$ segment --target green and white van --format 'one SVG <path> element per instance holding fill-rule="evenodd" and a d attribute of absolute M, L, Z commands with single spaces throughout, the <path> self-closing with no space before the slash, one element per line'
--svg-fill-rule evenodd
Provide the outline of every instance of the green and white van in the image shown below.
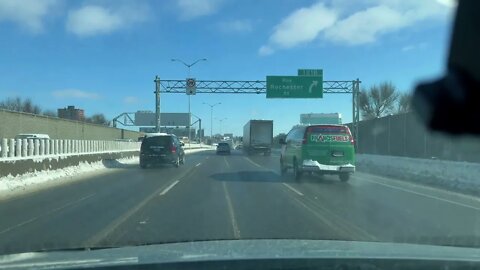
<path fill-rule="evenodd" d="M 349 128 L 344 125 L 299 125 L 292 128 L 285 139 L 280 140 L 282 147 L 280 162 L 282 174 L 286 172 L 289 168 L 293 169 L 295 179 L 299 179 L 304 172 L 316 172 L 320 174 L 334 174 L 339 175 L 341 181 L 348 181 L 351 175 L 355 170 L 355 157 L 354 140 Z"/>

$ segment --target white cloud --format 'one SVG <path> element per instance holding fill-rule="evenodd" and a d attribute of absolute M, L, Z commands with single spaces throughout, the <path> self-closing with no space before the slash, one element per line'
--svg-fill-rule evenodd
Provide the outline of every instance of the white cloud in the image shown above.
<path fill-rule="evenodd" d="M 220 22 L 218 25 L 220 30 L 223 32 L 230 33 L 242 33 L 251 32 L 253 29 L 252 22 L 249 20 L 232 20 L 230 21 Z"/>
<path fill-rule="evenodd" d="M 145 21 L 148 17 L 148 13 L 146 8 L 142 6 L 122 6 L 112 9 L 100 6 L 92 5 L 86 5 L 76 10 L 69 12 L 67 20 L 66 29 L 70 32 L 82 37 L 84 37 L 110 33 L 127 27 L 133 24 Z"/>
<path fill-rule="evenodd" d="M 426 48 L 427 48 L 428 44 L 424 42 L 421 42 L 423 43 L 409 45 L 402 47 L 401 50 L 403 52 L 407 52 L 415 50 L 422 50 Z"/>
<path fill-rule="evenodd" d="M 38 33 L 44 31 L 44 23 L 43 21 L 50 10 L 57 4 L 58 0 L 0 0 L 0 21 L 7 21 L 16 23 L 20 25 L 30 31 L 34 33 Z"/>
<path fill-rule="evenodd" d="M 452 8 L 457 6 L 457 0 L 437 0 L 437 2 L 446 6 Z"/>
<path fill-rule="evenodd" d="M 66 89 L 62 90 L 59 90 L 52 92 L 52 95 L 57 98 L 67 98 L 86 99 L 97 99 L 100 97 L 97 93 L 93 93 L 76 89 Z"/>
<path fill-rule="evenodd" d="M 220 7 L 224 0 L 177 0 L 177 5 L 180 11 L 180 18 L 183 20 L 190 20 L 194 19 L 198 17 L 210 15 L 216 13 Z"/>
<path fill-rule="evenodd" d="M 271 54 L 274 50 L 291 48 L 304 43 L 308 43 L 321 38 L 331 42 L 348 45 L 360 45 L 375 42 L 385 34 L 392 33 L 416 25 L 421 22 L 433 19 L 448 19 L 451 15 L 455 4 L 455 0 L 358 0 L 351 6 L 351 1 L 341 0 L 331 0 L 331 6 L 327 7 L 320 2 L 310 7 L 298 9 L 289 15 L 274 29 L 274 33 L 270 36 L 268 44 L 260 48 L 259 53 L 265 55 L 265 50 Z M 265 49 L 270 47 L 271 51 Z"/>
<path fill-rule="evenodd" d="M 139 99 L 136 97 L 130 96 L 128 96 L 124 98 L 123 101 L 126 104 L 135 104 L 139 103 Z"/>
<path fill-rule="evenodd" d="M 270 55 L 274 53 L 274 50 L 270 47 L 266 45 L 262 46 L 261 46 L 259 50 L 259 55 L 262 56 L 266 56 Z"/>
<path fill-rule="evenodd" d="M 408 45 L 406 47 L 405 45 L 402 49 L 401 48 L 402 52 L 407 52 L 415 49 L 415 46 L 413 45 Z"/>
<path fill-rule="evenodd" d="M 377 41 L 381 35 L 397 31 L 414 25 L 425 20 L 448 16 L 448 14 L 452 9 L 445 5 L 441 4 L 437 1 L 429 0 L 430 1 L 406 0 L 377 0 L 377 5 L 372 6 L 356 12 L 339 21 L 332 27 L 326 31 L 326 38 L 332 41 L 352 45 L 356 45 L 369 43 Z"/>
<path fill-rule="evenodd" d="M 331 26 L 335 23 L 337 16 L 336 12 L 334 10 L 326 8 L 323 3 L 318 3 L 306 8 L 301 8 L 295 11 L 287 17 L 279 24 L 275 27 L 274 32 L 269 39 L 269 44 L 260 48 L 259 54 L 267 52 L 267 54 L 271 54 L 277 48 L 285 49 L 294 47 L 298 45 L 310 42 L 315 39 L 316 39 L 320 32 Z"/>
<path fill-rule="evenodd" d="M 330 40 L 338 42 L 343 42 L 354 45 L 368 43 L 375 41 L 380 34 L 396 30 L 406 26 L 409 22 L 403 18 L 403 14 L 391 8 L 384 6 L 376 6 L 356 13 L 338 22 L 326 31 L 326 37 Z"/>

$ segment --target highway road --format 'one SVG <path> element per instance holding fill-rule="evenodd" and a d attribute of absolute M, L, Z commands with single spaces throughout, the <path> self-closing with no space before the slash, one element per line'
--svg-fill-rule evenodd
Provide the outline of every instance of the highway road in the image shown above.
<path fill-rule="evenodd" d="M 284 176 L 279 175 L 278 155 L 248 157 L 237 151 L 228 156 L 217 156 L 213 150 L 188 154 L 186 165 L 179 168 L 164 166 L 142 170 L 135 164 L 129 164 L 87 175 L 80 180 L 6 200 L 0 201 L 0 253 L 88 247 L 104 247 L 198 240 L 271 238 L 280 239 L 327 239 L 452 244 L 480 244 L 480 199 L 469 196 L 358 172 L 345 184 L 333 176 L 306 176 L 299 182 L 293 180 L 291 172 Z"/>

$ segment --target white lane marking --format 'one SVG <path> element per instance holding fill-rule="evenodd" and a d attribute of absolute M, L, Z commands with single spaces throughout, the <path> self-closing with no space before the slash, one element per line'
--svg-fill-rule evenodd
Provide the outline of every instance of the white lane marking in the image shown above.
<path fill-rule="evenodd" d="M 239 239 L 241 238 L 240 233 L 237 222 L 235 217 L 233 205 L 225 182 L 222 182 L 223 188 L 225 193 L 225 197 L 227 202 L 229 213 L 232 225 L 234 235 L 235 239 Z"/>
<path fill-rule="evenodd" d="M 142 200 L 142 201 L 119 217 L 105 227 L 100 231 L 84 242 L 83 246 L 93 246 L 98 245 L 99 242 L 107 237 L 121 225 L 125 222 L 136 213 L 143 207 L 157 196 L 158 192 L 163 189 L 163 186 L 156 190 L 147 197 Z M 180 176 L 176 178 L 176 182 L 177 181 L 183 178 L 193 171 L 193 167 L 186 171 Z"/>
<path fill-rule="evenodd" d="M 90 194 L 79 199 L 68 203 L 62 206 L 53 209 L 45 213 L 41 216 L 34 217 L 28 220 L 15 225 L 0 231 L 0 234 L 2 234 L 25 225 L 33 222 L 37 220 L 42 217 L 45 217 L 68 207 L 72 205 L 87 199 L 95 195 L 96 194 Z"/>
<path fill-rule="evenodd" d="M 197 167 L 201 165 L 201 163 L 199 163 L 194 166 Z"/>
<path fill-rule="evenodd" d="M 363 179 L 366 181 L 374 183 L 388 187 L 399 190 L 417 195 L 428 198 L 433 199 L 437 199 L 437 200 L 461 206 L 479 211 L 480 211 L 480 208 L 469 205 L 462 203 L 442 198 L 435 196 L 429 195 L 422 193 L 403 188 L 383 183 L 368 179 Z"/>
<path fill-rule="evenodd" d="M 250 159 L 251 158 L 243 157 L 252 164 L 257 167 L 261 168 L 263 167 Z"/>
<path fill-rule="evenodd" d="M 179 183 L 179 180 L 177 180 L 175 181 L 162 191 L 159 195 L 162 196 L 164 195 L 169 191 L 176 185 Z"/>
<path fill-rule="evenodd" d="M 282 184 L 289 189 L 294 192 L 298 195 L 300 196 L 304 196 L 304 194 L 296 189 L 285 183 Z"/>
<path fill-rule="evenodd" d="M 228 168 L 230 168 L 230 165 L 224 156 L 224 160 Z"/>

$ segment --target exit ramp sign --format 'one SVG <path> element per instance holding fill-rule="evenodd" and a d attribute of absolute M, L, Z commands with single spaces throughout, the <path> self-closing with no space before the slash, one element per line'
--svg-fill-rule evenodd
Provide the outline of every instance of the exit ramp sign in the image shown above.
<path fill-rule="evenodd" d="M 298 76 L 312 76 L 321 77 L 323 80 L 323 69 L 298 69 Z"/>
<path fill-rule="evenodd" d="M 323 98 L 323 78 L 318 76 L 266 76 L 266 82 L 267 98 Z"/>

